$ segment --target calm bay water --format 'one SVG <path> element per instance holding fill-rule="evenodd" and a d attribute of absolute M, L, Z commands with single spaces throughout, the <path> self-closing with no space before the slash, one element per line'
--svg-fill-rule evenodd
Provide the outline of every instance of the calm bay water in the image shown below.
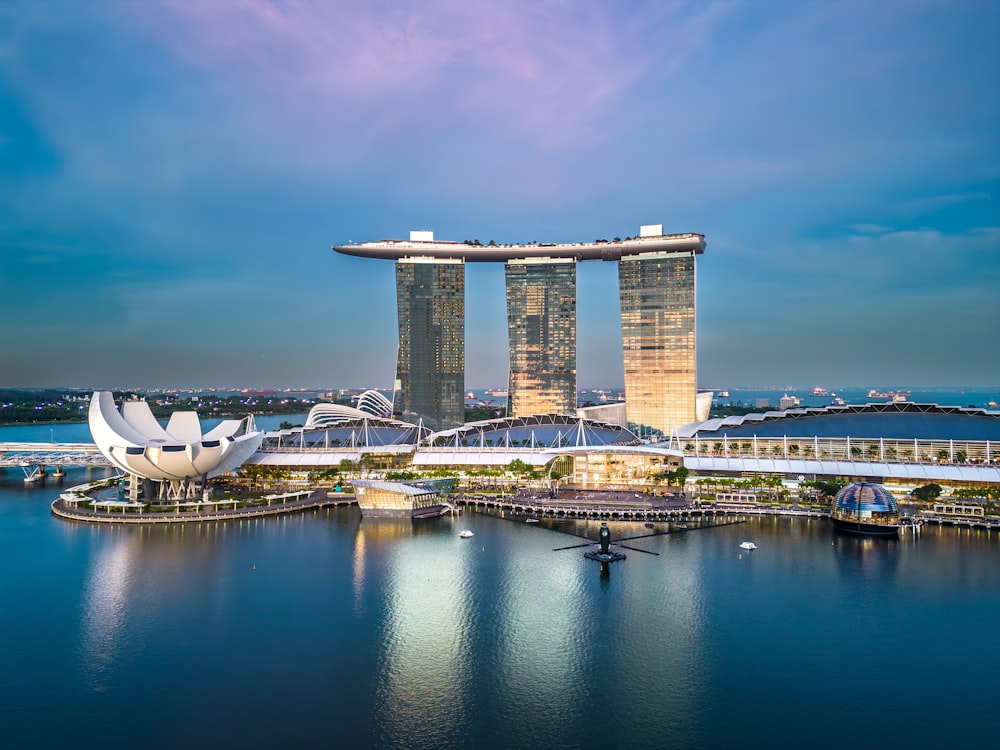
<path fill-rule="evenodd" d="M 837 747 L 881 741 L 896 747 L 981 747 L 991 744 L 1000 645 L 1000 536 L 930 528 L 920 537 L 883 542 L 835 536 L 826 522 L 776 518 L 631 542 L 660 556 L 631 552 L 605 576 L 577 550 L 552 551 L 577 541 L 563 531 L 596 532 L 598 525 L 528 526 L 477 513 L 422 522 L 364 519 L 353 507 L 263 520 L 172 527 L 95 527 L 51 518 L 48 505 L 58 491 L 100 473 L 73 469 L 63 482 L 25 487 L 19 471 L 7 469 L 0 478 L 0 736 L 8 747 L 470 747 Z M 647 533 L 641 525 L 615 524 L 616 536 Z M 53 427 L 55 440 L 71 440 L 75 424 Z M 20 428 L 2 428 L 0 440 L 29 439 Z M 760 549 L 748 554 L 737 545 L 751 538 Z M 476 532 L 468 541 L 457 536 L 464 527 Z"/>

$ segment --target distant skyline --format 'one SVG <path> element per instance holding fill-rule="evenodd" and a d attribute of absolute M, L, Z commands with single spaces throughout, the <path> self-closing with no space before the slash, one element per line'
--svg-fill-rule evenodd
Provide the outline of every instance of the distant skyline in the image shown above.
<path fill-rule="evenodd" d="M 698 258 L 698 381 L 703 388 L 789 383 L 797 387 L 1000 387 L 1000 2 L 661 2 L 466 2 L 434 0 L 367 3 L 12 0 L 0 8 L 0 387 L 387 387 L 393 382 L 397 341 L 393 263 L 336 255 L 331 244 L 407 236 L 411 229 L 431 229 L 439 239 L 509 242 L 585 241 L 634 235 L 642 223 L 706 235 L 707 251 Z M 585 388 L 623 384 L 616 267 L 592 261 L 578 271 L 578 383 Z M 507 384 L 507 337 L 503 266 L 468 264 L 466 274 L 467 388 Z"/>

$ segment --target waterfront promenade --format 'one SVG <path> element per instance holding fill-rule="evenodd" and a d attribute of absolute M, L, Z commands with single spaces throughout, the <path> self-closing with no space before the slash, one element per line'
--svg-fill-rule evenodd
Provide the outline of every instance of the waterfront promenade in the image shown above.
<path fill-rule="evenodd" d="M 818 518 L 830 517 L 827 509 L 765 506 L 753 507 L 729 507 L 714 505 L 693 505 L 678 501 L 669 501 L 659 497 L 630 492 L 563 492 L 555 497 L 522 491 L 516 494 L 497 496 L 478 494 L 458 494 L 452 500 L 458 506 L 539 518 L 632 521 L 680 521 L 686 519 L 741 516 L 785 515 Z"/>
<path fill-rule="evenodd" d="M 497 496 L 478 494 L 458 494 L 453 499 L 454 504 L 461 507 L 534 518 L 618 521 L 677 522 L 691 519 L 778 516 L 829 519 L 830 509 L 790 505 L 704 503 L 695 505 L 629 492 L 613 492 L 561 493 L 557 498 L 522 491 L 516 494 Z M 922 523 L 973 529 L 982 529 L 1000 532 L 1000 518 L 990 516 L 980 517 L 940 516 L 916 512 L 911 515 L 903 515 L 901 528 L 916 531 Z"/>
<path fill-rule="evenodd" d="M 450 498 L 451 506 L 518 517 L 543 519 L 651 522 L 680 522 L 699 519 L 776 516 L 829 519 L 829 509 L 795 505 L 728 505 L 724 503 L 693 504 L 630 492 L 564 492 L 555 497 L 523 490 L 515 494 L 497 495 L 458 493 Z M 269 504 L 228 508 L 229 503 L 192 503 L 193 509 L 146 512 L 123 505 L 110 506 L 105 511 L 78 507 L 84 498 L 80 495 L 74 500 L 71 492 L 64 493 L 51 504 L 52 514 L 62 519 L 92 523 L 129 524 L 171 524 L 234 520 L 281 515 L 315 509 L 356 505 L 354 493 L 331 493 L 324 489 L 310 491 L 268 496 Z M 1000 532 L 1000 518 L 990 516 L 973 518 L 916 513 L 903 517 L 903 528 L 916 531 L 921 523 Z"/>
<path fill-rule="evenodd" d="M 325 490 L 317 490 L 297 498 L 263 505 L 255 505 L 244 507 L 222 508 L 217 504 L 211 504 L 211 509 L 201 510 L 177 510 L 161 512 L 128 512 L 126 506 L 119 506 L 122 510 L 96 510 L 78 507 L 79 501 L 68 500 L 65 492 L 51 504 L 52 514 L 62 519 L 92 523 L 131 524 L 168 524 L 236 520 L 280 515 L 321 508 L 356 504 L 355 495 L 345 493 L 329 493 Z"/>

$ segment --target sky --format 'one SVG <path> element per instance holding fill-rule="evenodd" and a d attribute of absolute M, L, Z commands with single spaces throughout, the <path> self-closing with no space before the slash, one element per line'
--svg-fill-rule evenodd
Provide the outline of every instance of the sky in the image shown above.
<path fill-rule="evenodd" d="M 572 242 L 635 235 L 642 223 L 706 235 L 707 249 L 697 268 L 698 381 L 701 386 L 1000 386 L 1000 4 L 991 0 L 858 2 L 758 0 L 752 2 L 556 0 L 226 1 L 0 0 L 0 387 L 388 387 L 393 383 L 397 336 L 393 263 L 336 255 L 330 245 L 408 236 L 410 229 L 432 230 L 440 240 Z M 623 384 L 615 264 L 594 262 L 578 266 L 578 381 L 581 388 Z M 508 368 L 503 266 L 467 265 L 466 380 L 471 389 L 506 384 Z"/>

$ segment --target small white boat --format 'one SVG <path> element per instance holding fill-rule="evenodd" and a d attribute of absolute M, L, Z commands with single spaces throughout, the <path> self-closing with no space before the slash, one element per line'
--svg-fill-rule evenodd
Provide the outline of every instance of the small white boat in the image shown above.
<path fill-rule="evenodd" d="M 525 523 L 538 523 L 540 519 L 532 517 L 530 517 L 525 520 Z"/>
<path fill-rule="evenodd" d="M 458 535 L 462 538 L 470 538 L 474 536 L 473 532 L 469 530 L 464 530 Z"/>
<path fill-rule="evenodd" d="M 749 550 L 753 550 L 757 548 L 756 544 L 750 541 L 744 541 L 739 545 L 741 549 Z"/>

